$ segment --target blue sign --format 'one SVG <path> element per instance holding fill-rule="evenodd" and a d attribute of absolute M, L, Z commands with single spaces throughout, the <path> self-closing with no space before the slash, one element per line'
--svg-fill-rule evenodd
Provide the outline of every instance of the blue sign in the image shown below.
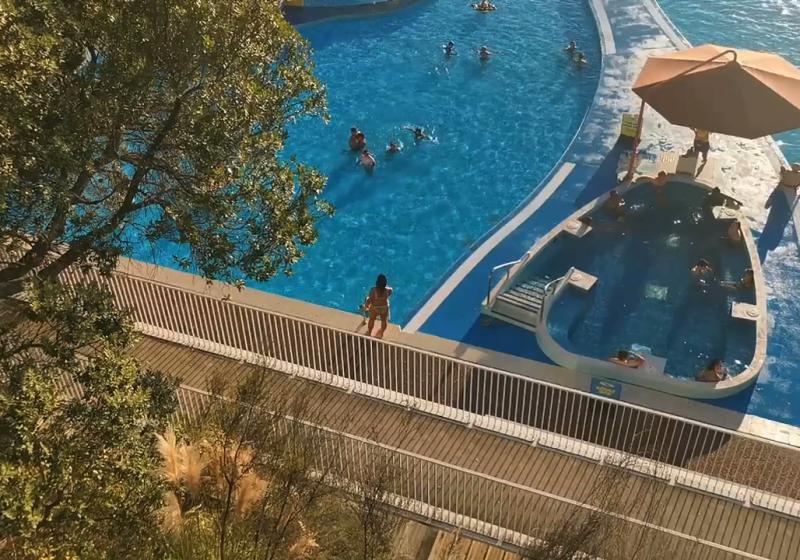
<path fill-rule="evenodd" d="M 622 386 L 620 383 L 598 378 L 592 378 L 590 391 L 593 394 L 617 400 L 621 399 Z"/>

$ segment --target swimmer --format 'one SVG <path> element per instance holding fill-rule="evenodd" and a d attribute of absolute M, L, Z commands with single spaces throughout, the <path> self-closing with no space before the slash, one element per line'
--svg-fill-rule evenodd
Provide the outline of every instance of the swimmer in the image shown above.
<path fill-rule="evenodd" d="M 710 283 L 713 279 L 714 272 L 712 267 L 706 259 L 699 259 L 696 264 L 692 267 L 690 271 L 695 280 L 695 283 L 700 286 L 704 286 Z"/>
<path fill-rule="evenodd" d="M 359 156 L 358 163 L 370 174 L 373 172 L 376 165 L 376 161 L 374 156 L 366 149 L 364 149 Z"/>
<path fill-rule="evenodd" d="M 657 176 L 652 182 L 654 190 L 658 193 L 662 192 L 666 186 L 667 182 L 667 175 L 665 171 L 659 171 Z"/>
<path fill-rule="evenodd" d="M 743 238 L 743 234 L 741 228 L 740 222 L 737 220 L 733 220 L 727 231 L 726 240 L 732 245 L 738 245 L 742 242 Z"/>
<path fill-rule="evenodd" d="M 386 148 L 386 154 L 389 155 L 401 152 L 403 147 L 401 142 L 395 140 L 391 140 Z"/>
<path fill-rule="evenodd" d="M 751 268 L 746 268 L 742 277 L 737 284 L 739 289 L 747 289 L 755 287 L 755 281 L 754 272 Z"/>
<path fill-rule="evenodd" d="M 625 216 L 625 206 L 626 204 L 624 200 L 614 189 L 609 192 L 609 198 L 603 203 L 603 210 L 608 214 L 616 218 L 620 219 Z"/>
<path fill-rule="evenodd" d="M 427 135 L 422 127 L 414 126 L 415 127 L 408 126 L 404 129 L 411 131 L 414 136 L 414 141 L 418 143 L 418 142 L 431 139 Z"/>
<path fill-rule="evenodd" d="M 638 368 L 645 364 L 645 359 L 641 356 L 631 351 L 625 350 L 619 350 L 616 355 L 609 358 L 609 361 L 616 364 L 631 368 Z"/>
<path fill-rule="evenodd" d="M 457 55 L 457 51 L 456 51 L 454 42 L 451 39 L 446 45 L 442 45 L 442 46 L 445 56 L 449 57 L 452 56 Z"/>
<path fill-rule="evenodd" d="M 706 369 L 700 371 L 695 377 L 696 381 L 705 382 L 718 382 L 728 378 L 729 376 L 722 361 L 718 359 L 713 359 L 709 364 Z"/>
<path fill-rule="evenodd" d="M 578 46 L 577 45 L 576 41 L 572 40 L 564 50 L 566 52 L 569 54 L 572 54 L 577 51 Z"/>
<path fill-rule="evenodd" d="M 736 282 L 732 283 L 731 282 L 719 283 L 724 287 L 731 290 L 747 290 L 755 288 L 755 282 L 754 271 L 748 267 L 744 272 L 742 277 Z"/>
<path fill-rule="evenodd" d="M 488 62 L 490 58 L 493 53 L 485 46 L 481 46 L 478 50 L 479 59 L 483 62 Z"/>
<path fill-rule="evenodd" d="M 481 12 L 488 12 L 496 10 L 496 6 L 487 0 L 482 0 L 476 4 L 471 4 L 471 7 L 475 10 Z"/>
<path fill-rule="evenodd" d="M 350 130 L 349 146 L 351 151 L 360 151 L 366 148 L 366 136 L 358 129 L 353 126 Z"/>
<path fill-rule="evenodd" d="M 577 53 L 573 59 L 576 65 L 580 66 L 584 66 L 588 64 L 588 60 L 586 56 L 583 52 L 577 52 Z"/>

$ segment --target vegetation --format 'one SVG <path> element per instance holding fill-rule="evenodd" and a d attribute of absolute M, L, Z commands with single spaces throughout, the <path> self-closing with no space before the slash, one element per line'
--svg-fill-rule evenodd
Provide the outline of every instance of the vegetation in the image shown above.
<path fill-rule="evenodd" d="M 209 278 L 234 281 L 236 273 L 262 280 L 290 268 L 302 256 L 302 247 L 316 241 L 315 219 L 330 208 L 319 199 L 325 181 L 319 172 L 284 154 L 279 158 L 287 136 L 286 123 L 303 116 L 325 116 L 323 89 L 313 74 L 308 45 L 281 16 L 277 0 L 201 0 L 196 2 L 99 0 L 89 3 L 7 0 L 0 12 L 0 179 L 0 242 L 9 255 L 0 264 L 0 298 L 19 293 L 34 272 L 39 280 L 53 279 L 69 265 L 88 263 L 107 270 L 121 253 L 149 242 L 180 242 L 189 249 L 177 262 Z"/>
<path fill-rule="evenodd" d="M 131 328 L 109 304 L 110 298 L 96 287 L 83 288 L 71 293 L 49 283 L 27 293 L 30 306 L 17 311 L 25 322 L 4 320 L 0 329 L 0 558 L 121 558 L 153 551 L 158 539 L 152 511 L 159 500 L 161 483 L 155 471 L 159 459 L 154 448 L 154 431 L 162 431 L 174 407 L 174 386 L 157 373 L 141 369 L 125 354 L 131 341 Z M 90 357 L 83 359 L 78 356 L 79 348 Z"/>
<path fill-rule="evenodd" d="M 58 274 L 72 266 L 91 266 L 107 275 L 124 252 L 176 241 L 187 248 L 177 263 L 208 278 L 239 282 L 242 275 L 261 280 L 290 269 L 317 235 L 315 221 L 331 209 L 320 197 L 325 182 L 320 173 L 283 153 L 287 123 L 304 116 L 325 117 L 324 90 L 314 76 L 307 44 L 282 18 L 277 0 L 121 1 L 6 0 L 0 10 L 0 311 L 0 554 L 3 558 L 113 558 L 160 557 L 175 541 L 163 538 L 154 513 L 161 506 L 164 487 L 155 435 L 164 433 L 174 408 L 174 384 L 156 372 L 147 371 L 126 355 L 133 338 L 125 314 L 113 308 L 109 292 L 94 284 L 71 290 L 57 283 Z M 254 470 L 248 463 L 219 454 L 215 465 L 228 478 Z M 275 480 L 250 478 L 244 483 L 275 487 Z M 238 491 L 238 479 L 229 482 L 227 497 Z M 226 543 L 240 534 L 222 531 Z"/>
<path fill-rule="evenodd" d="M 213 398 L 205 415 L 182 427 L 183 437 L 176 436 L 172 426 L 158 439 L 162 460 L 161 473 L 168 485 L 160 515 L 171 557 L 178 559 L 215 558 L 222 560 L 261 558 L 265 560 L 304 559 L 333 560 L 378 560 L 387 556 L 396 521 L 390 513 L 379 505 L 391 476 L 389 469 L 366 469 L 356 487 L 342 484 L 342 477 L 324 457 L 339 444 L 338 436 L 308 426 L 309 414 L 302 396 L 282 394 L 269 387 L 261 374 L 255 374 L 231 392 L 223 382 L 213 389 L 215 394 L 228 394 L 232 399 Z"/>

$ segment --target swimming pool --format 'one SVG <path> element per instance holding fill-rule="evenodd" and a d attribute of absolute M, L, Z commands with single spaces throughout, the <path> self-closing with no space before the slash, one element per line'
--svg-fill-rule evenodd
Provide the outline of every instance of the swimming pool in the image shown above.
<path fill-rule="evenodd" d="M 279 277 L 254 287 L 345 310 L 353 310 L 381 271 L 395 288 L 392 305 L 394 322 L 402 322 L 462 254 L 532 192 L 561 156 L 577 129 L 595 93 L 599 70 L 599 45 L 594 21 L 586 0 L 529 1 L 503 2 L 495 13 L 478 14 L 460 0 L 427 1 L 388 15 L 314 24 L 300 28 L 313 46 L 318 75 L 327 86 L 331 123 L 302 122 L 291 128 L 287 151 L 324 171 L 329 178 L 326 196 L 337 208 L 335 216 L 320 223 L 320 239 L 297 265 L 293 277 Z M 346 149 L 350 126 L 362 129 L 379 162 L 372 177 L 355 167 L 353 154 Z M 586 50 L 592 65 L 576 70 L 561 49 L 573 38 Z M 403 126 L 413 124 L 424 126 L 438 141 L 415 145 Z M 402 153 L 386 159 L 383 147 L 394 137 L 406 144 Z M 481 65 L 472 49 L 484 44 L 497 54 L 488 64 Z M 446 62 L 440 45 L 453 39 L 459 54 Z"/>
<path fill-rule="evenodd" d="M 708 43 L 779 53 L 796 65 L 800 65 L 800 41 L 798 37 L 798 26 L 800 22 L 800 0 L 715 0 L 711 2 L 699 0 L 658 0 L 664 11 L 690 42 L 696 45 Z M 800 129 L 774 137 L 789 161 L 800 161 Z"/>
<path fill-rule="evenodd" d="M 732 377 L 749 366 L 754 356 L 756 333 L 756 322 L 731 318 L 731 307 L 734 302 L 756 304 L 754 288 L 737 289 L 732 286 L 751 265 L 745 244 L 728 244 L 725 234 L 732 220 L 717 220 L 703 203 L 707 190 L 681 182 L 667 184 L 664 195 L 657 197 L 648 185 L 638 186 L 626 194 L 627 212 L 624 222 L 611 220 L 601 209 L 592 213 L 593 229 L 583 237 L 561 234 L 529 263 L 521 278 L 558 278 L 573 267 L 597 277 L 595 286 L 587 292 L 576 289 L 563 290 L 550 309 L 547 318 L 547 331 L 568 352 L 603 360 L 623 349 L 633 349 L 666 359 L 665 371 L 678 379 L 690 379 L 713 359 L 723 359 Z M 701 257 L 712 265 L 715 279 L 698 286 L 688 271 Z"/>

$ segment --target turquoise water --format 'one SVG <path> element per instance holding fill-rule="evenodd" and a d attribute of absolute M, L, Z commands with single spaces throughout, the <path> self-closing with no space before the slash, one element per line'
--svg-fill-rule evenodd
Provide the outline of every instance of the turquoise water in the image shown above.
<path fill-rule="evenodd" d="M 667 15 L 692 44 L 714 43 L 723 45 L 779 53 L 796 65 L 800 66 L 800 0 L 716 0 L 709 2 L 694 0 L 660 0 L 661 5 Z M 787 158 L 791 161 L 800 161 L 800 130 L 775 136 Z"/>
<path fill-rule="evenodd" d="M 559 159 L 577 129 L 593 97 L 599 73 L 599 46 L 594 21 L 585 0 L 503 2 L 495 13 L 478 14 L 464 0 L 427 1 L 388 15 L 316 24 L 300 28 L 313 46 L 318 75 L 327 86 L 331 123 L 305 122 L 291 128 L 287 151 L 316 166 L 329 176 L 326 197 L 338 208 L 335 216 L 320 223 L 320 240 L 296 266 L 294 277 L 278 277 L 256 288 L 346 310 L 354 310 L 379 273 L 385 273 L 395 289 L 392 305 L 394 322 L 401 322 L 470 246 L 534 191 Z M 378 164 L 372 176 L 355 166 L 355 156 L 346 149 L 351 125 L 364 131 Z M 584 47 L 592 64 L 585 69 L 575 69 L 561 49 L 572 38 Z M 412 124 L 422 126 L 437 140 L 415 146 L 410 134 L 401 127 Z M 480 64 L 473 49 L 484 44 L 497 54 L 488 64 Z M 394 137 L 406 145 L 402 153 L 386 158 L 383 147 Z M 446 61 L 440 46 L 453 39 L 459 54 Z"/>
<path fill-rule="evenodd" d="M 636 345 L 647 347 L 650 353 L 666 359 L 666 371 L 675 377 L 691 378 L 713 359 L 723 359 L 732 376 L 740 372 L 752 361 L 755 345 L 755 323 L 731 318 L 732 302 L 754 303 L 754 289 L 732 289 L 722 284 L 736 282 L 751 265 L 744 245 L 731 246 L 725 238 L 730 221 L 717 221 L 703 205 L 706 190 L 681 183 L 668 184 L 663 196 L 657 199 L 649 185 L 637 187 L 624 196 L 628 212 L 623 222 L 611 221 L 602 210 L 593 213 L 594 229 L 581 239 L 563 234 L 526 268 L 526 276 L 558 278 L 572 266 L 599 278 L 596 284 L 587 294 L 570 288 L 553 304 L 548 319 L 548 331 L 563 347 L 574 353 L 603 359 Z M 698 287 L 689 271 L 700 258 L 707 259 L 714 271 L 714 279 Z"/>

